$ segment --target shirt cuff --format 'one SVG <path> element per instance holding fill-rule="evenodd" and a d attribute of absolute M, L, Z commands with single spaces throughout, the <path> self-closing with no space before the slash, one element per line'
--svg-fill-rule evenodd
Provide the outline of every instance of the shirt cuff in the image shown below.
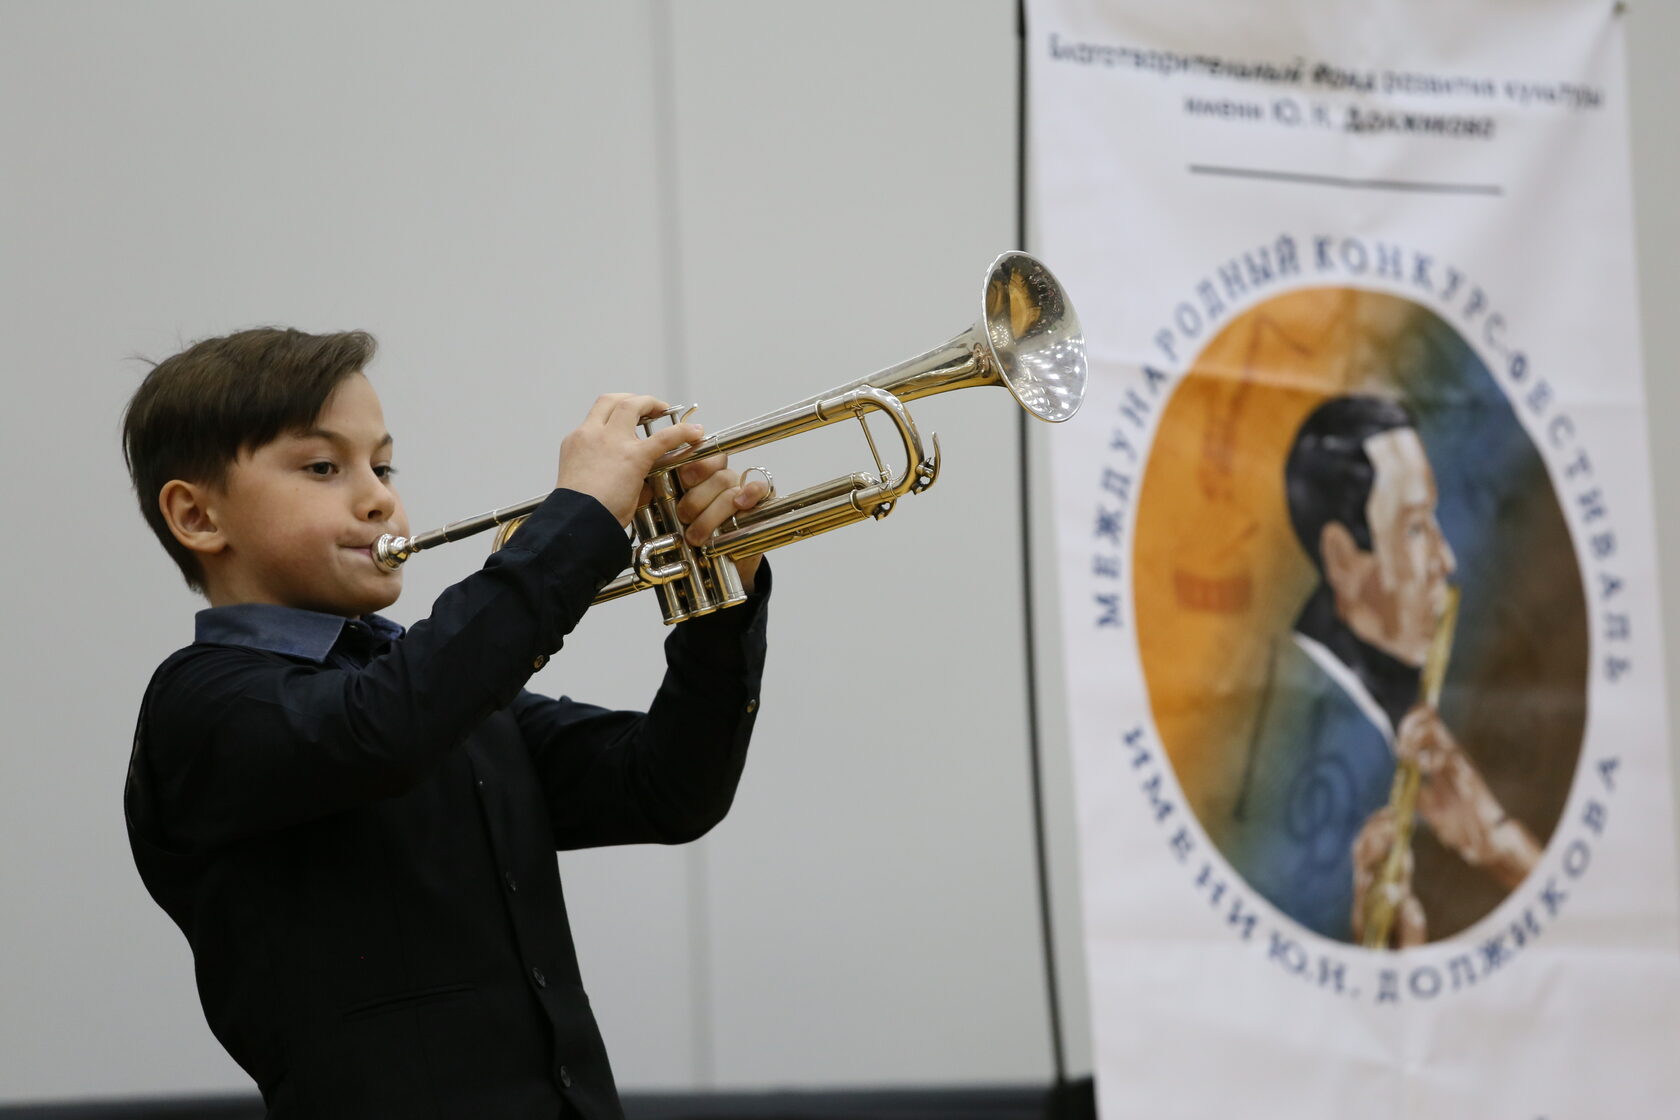
<path fill-rule="evenodd" d="M 665 647 L 668 666 L 683 666 L 688 672 L 709 674 L 716 681 L 739 681 L 756 694 L 765 656 L 769 597 L 773 583 L 770 566 L 766 559 L 756 572 L 754 590 L 743 604 L 671 626 Z"/>
<path fill-rule="evenodd" d="M 553 491 L 509 538 L 502 551 L 527 552 L 547 562 L 562 558 L 569 565 L 579 565 L 594 579 L 596 590 L 626 568 L 631 559 L 628 537 L 613 515 L 594 497 L 561 487 Z"/>

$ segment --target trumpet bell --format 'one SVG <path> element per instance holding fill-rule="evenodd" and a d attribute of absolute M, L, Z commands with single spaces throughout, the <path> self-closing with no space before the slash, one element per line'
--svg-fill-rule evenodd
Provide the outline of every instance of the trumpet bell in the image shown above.
<path fill-rule="evenodd" d="M 1083 398 L 1087 377 L 1085 344 L 1079 319 L 1060 285 L 1042 263 L 1025 253 L 1011 252 L 998 257 L 991 266 L 984 289 L 982 313 L 979 322 L 987 348 L 1003 382 L 1021 406 L 1041 420 L 1063 422 L 1075 415 Z"/>

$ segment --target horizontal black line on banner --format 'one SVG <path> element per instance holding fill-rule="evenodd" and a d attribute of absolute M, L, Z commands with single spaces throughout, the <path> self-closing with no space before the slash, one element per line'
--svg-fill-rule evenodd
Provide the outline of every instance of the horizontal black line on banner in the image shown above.
<path fill-rule="evenodd" d="M 1501 196 L 1504 192 L 1501 186 L 1494 184 L 1463 184 L 1374 179 L 1357 179 L 1319 174 L 1193 164 L 1189 166 L 1190 173 L 1196 174 L 1290 182 L 1357 189 L 1404 191 L 1410 192 Z"/>

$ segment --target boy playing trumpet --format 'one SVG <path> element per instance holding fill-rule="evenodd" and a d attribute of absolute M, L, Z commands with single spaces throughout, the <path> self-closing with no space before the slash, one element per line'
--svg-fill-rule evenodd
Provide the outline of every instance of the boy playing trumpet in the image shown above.
<path fill-rule="evenodd" d="M 522 686 L 561 646 L 601 586 L 627 565 L 627 526 L 655 461 L 702 436 L 697 425 L 675 424 L 640 439 L 637 420 L 666 406 L 650 396 L 604 395 L 562 444 L 555 489 L 509 544 L 437 599 L 429 616 L 405 631 L 376 614 L 397 600 L 402 576 L 375 563 L 371 548 L 382 534 L 408 534 L 379 400 L 362 371 L 375 350 L 370 336 L 260 328 L 202 342 L 154 367 L 128 405 L 124 449 L 145 519 L 208 607 L 197 614 L 196 640 L 160 665 L 143 699 L 124 798 L 131 845 L 142 880 L 191 943 L 201 1001 L 211 1030 L 260 1087 L 271 1117 L 621 1117 L 609 1064 L 578 973 L 553 852 L 560 848 L 697 839 L 725 815 L 737 785 L 755 715 L 764 655 L 768 570 L 755 558 L 738 563 L 749 603 L 676 627 L 665 641 L 666 676 L 645 715 L 541 697 Z M 714 458 L 684 466 L 681 517 L 696 544 L 765 494 Z"/>

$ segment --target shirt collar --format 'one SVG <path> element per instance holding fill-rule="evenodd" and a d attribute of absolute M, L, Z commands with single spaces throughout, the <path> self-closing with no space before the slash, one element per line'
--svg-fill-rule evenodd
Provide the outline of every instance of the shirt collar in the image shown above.
<path fill-rule="evenodd" d="M 347 627 L 366 627 L 376 639 L 395 640 L 403 634 L 402 627 L 378 615 L 368 615 L 358 619 L 272 604 L 243 603 L 200 610 L 195 617 L 195 641 L 202 643 L 242 646 L 323 662 Z"/>

